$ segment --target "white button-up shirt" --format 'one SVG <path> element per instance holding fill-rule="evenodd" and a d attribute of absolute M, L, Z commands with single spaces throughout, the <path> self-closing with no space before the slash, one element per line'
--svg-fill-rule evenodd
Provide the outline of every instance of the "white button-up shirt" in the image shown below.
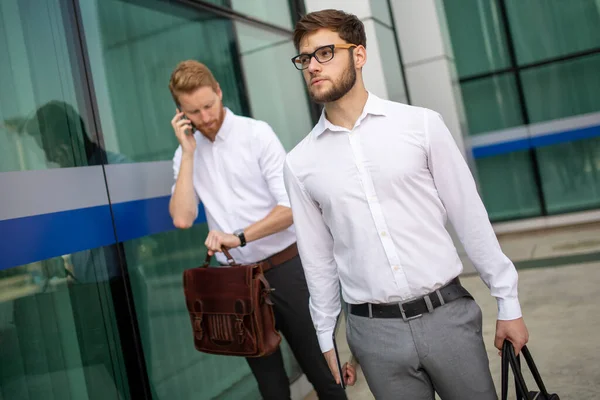
<path fill-rule="evenodd" d="M 230 109 L 225 109 L 226 117 L 213 143 L 198 131 L 194 133 L 197 145 L 194 157 L 193 184 L 198 201 L 202 201 L 206 213 L 209 229 L 230 233 L 238 229 L 242 229 L 264 218 L 277 205 L 289 207 L 289 201 L 284 185 L 282 173 L 286 152 L 278 138 L 270 126 L 264 122 L 236 115 Z M 262 260 L 279 252 L 296 241 L 294 227 L 290 227 L 277 233 L 249 243 L 245 247 L 229 250 L 233 258 L 239 263 L 250 263 Z M 173 165 L 175 180 L 177 179 L 181 162 L 182 150 L 180 145 L 174 154 Z M 217 253 L 217 260 L 221 263 L 226 263 L 226 259 L 222 253 Z"/>
<path fill-rule="evenodd" d="M 348 303 L 389 303 L 410 300 L 434 291 L 459 275 L 463 267 L 450 235 L 445 227 L 447 219 L 451 221 L 470 258 L 498 302 L 498 319 L 514 319 L 522 316 L 517 294 L 517 274 L 513 264 L 502 252 L 468 166 L 439 114 L 433 111 L 383 100 L 370 93 L 362 114 L 351 130 L 331 124 L 323 114 L 311 133 L 288 154 L 284 169 L 284 179 L 292 207 L 299 248 L 310 292 L 310 309 L 322 351 L 332 349 L 332 333 L 340 310 L 339 285 L 341 281 L 343 299 Z"/>

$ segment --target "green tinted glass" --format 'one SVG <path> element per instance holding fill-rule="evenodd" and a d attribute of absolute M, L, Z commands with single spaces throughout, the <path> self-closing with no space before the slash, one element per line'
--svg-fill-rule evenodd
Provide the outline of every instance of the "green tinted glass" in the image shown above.
<path fill-rule="evenodd" d="M 80 108 L 77 101 L 81 88 L 77 86 L 79 70 L 69 49 L 68 39 L 74 34 L 64 17 L 58 0 L 44 0 L 38 3 L 28 1 L 6 0 L 0 4 L 0 132 L 0 172 L 34 170 L 64 167 L 84 166 L 95 163 L 89 157 L 97 148 L 94 135 L 86 130 L 85 117 L 79 114 Z"/>
<path fill-rule="evenodd" d="M 506 43 L 505 29 L 501 21 L 500 11 L 496 0 L 485 1 L 475 0 L 444 0 L 444 6 L 459 78 L 505 68 L 510 66 L 510 61 Z"/>
<path fill-rule="evenodd" d="M 0 271 L 0 335 L 2 342 L 0 349 L 0 394 L 6 399 L 56 400 L 71 399 L 130 399 L 121 343 L 117 325 L 117 313 L 114 304 L 119 302 L 114 294 L 122 291 L 122 281 L 110 281 L 111 270 L 119 267 L 114 245 L 66 255 Z"/>
<path fill-rule="evenodd" d="M 468 82 L 461 84 L 462 95 L 469 128 L 469 134 L 473 135 L 518 126 L 523 124 L 522 116 L 519 104 L 517 90 L 514 77 L 511 73 L 497 76 Z"/>
<path fill-rule="evenodd" d="M 600 137 L 591 139 L 581 140 L 536 149 L 542 181 L 542 185 L 549 213 L 559 213 L 600 207 Z"/>
<path fill-rule="evenodd" d="M 597 0 L 574 0 L 570 1 L 560 0 L 505 0 L 518 63 L 522 65 L 600 47 L 600 6 Z"/>
<path fill-rule="evenodd" d="M 541 208 L 536 190 L 534 175 L 530 157 L 528 152 L 521 151 L 512 153 L 476 159 L 476 163 L 479 182 L 483 200 L 491 220 L 495 221 L 536 216 L 541 214 Z"/>
<path fill-rule="evenodd" d="M 561 62 L 526 70 L 521 73 L 528 113 L 532 123 L 562 118 L 600 111 L 600 59 L 600 53 L 578 59 Z"/>

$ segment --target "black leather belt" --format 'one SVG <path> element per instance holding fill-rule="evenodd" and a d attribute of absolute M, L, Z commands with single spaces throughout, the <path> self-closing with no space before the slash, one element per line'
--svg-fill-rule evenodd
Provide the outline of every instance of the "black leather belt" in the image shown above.
<path fill-rule="evenodd" d="M 401 318 L 405 321 L 421 317 L 424 313 L 431 312 L 436 308 L 462 297 L 472 297 L 468 291 L 461 285 L 458 277 L 457 277 L 444 286 L 429 294 L 419 298 L 405 302 L 382 304 L 374 304 L 370 303 L 354 304 L 349 304 L 350 313 L 357 316 L 375 318 Z"/>

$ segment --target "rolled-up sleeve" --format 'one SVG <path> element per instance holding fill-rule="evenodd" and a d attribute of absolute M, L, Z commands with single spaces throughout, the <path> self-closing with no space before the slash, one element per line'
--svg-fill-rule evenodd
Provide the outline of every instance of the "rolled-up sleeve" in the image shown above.
<path fill-rule="evenodd" d="M 337 318 L 341 309 L 337 266 L 333 254 L 333 238 L 323 218 L 319 207 L 307 192 L 292 170 L 287 161 L 284 167 L 284 180 L 291 204 L 299 251 L 307 282 L 310 295 L 309 308 L 316 331 L 321 350 L 325 352 L 333 349 L 333 335 Z"/>
<path fill-rule="evenodd" d="M 265 178 L 271 193 L 276 200 L 278 205 L 290 207 L 290 202 L 285 189 L 283 178 L 283 167 L 285 162 L 286 154 L 285 150 L 279 139 L 269 125 L 265 123 L 261 125 L 259 134 L 260 136 L 260 155 L 259 160 L 262 173 Z"/>
<path fill-rule="evenodd" d="M 492 295 L 497 299 L 499 320 L 510 320 L 520 318 L 522 314 L 518 298 L 518 274 L 513 264 L 503 252 L 500 246 L 483 203 L 480 197 L 473 177 L 451 134 L 439 114 L 430 110 L 425 110 L 425 127 L 428 151 L 428 162 L 438 193 L 456 232 L 468 255 L 484 282 L 490 289 Z"/>

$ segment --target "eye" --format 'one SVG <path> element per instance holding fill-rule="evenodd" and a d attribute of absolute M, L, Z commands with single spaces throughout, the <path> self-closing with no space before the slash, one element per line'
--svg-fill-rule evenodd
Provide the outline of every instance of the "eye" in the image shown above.
<path fill-rule="evenodd" d="M 322 60 L 327 60 L 331 58 L 332 54 L 332 52 L 330 48 L 324 48 L 319 50 L 318 49 L 317 56 Z"/>
<path fill-rule="evenodd" d="M 298 63 L 303 64 L 301 65 L 306 65 L 310 63 L 310 56 L 308 55 L 301 55 L 298 59 Z"/>

